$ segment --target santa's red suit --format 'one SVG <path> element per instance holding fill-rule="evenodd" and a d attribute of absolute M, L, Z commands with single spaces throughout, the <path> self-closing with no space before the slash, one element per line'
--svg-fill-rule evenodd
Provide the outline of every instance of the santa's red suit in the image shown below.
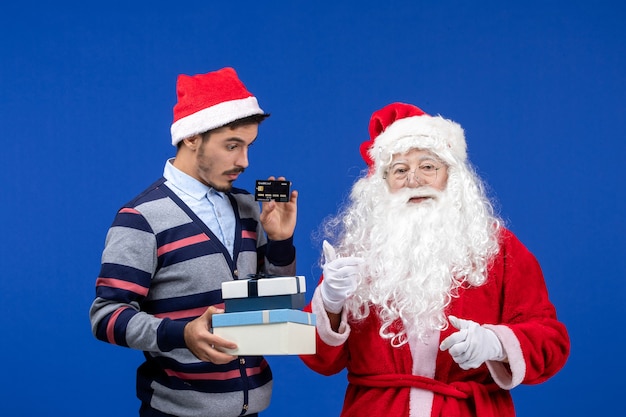
<path fill-rule="evenodd" d="M 332 331 L 318 289 L 307 309 L 317 314 L 317 354 L 300 357 L 312 370 L 325 375 L 335 374 L 347 367 L 348 385 L 341 416 L 404 416 L 419 417 L 434 416 L 457 417 L 468 416 L 491 417 L 515 416 L 510 390 L 520 384 L 535 384 L 545 381 L 563 367 L 569 353 L 569 338 L 564 325 L 557 320 L 555 309 L 549 299 L 542 272 L 536 259 L 510 231 L 503 230 L 500 243 L 501 249 L 490 269 L 485 285 L 460 290 L 459 297 L 453 299 L 445 314 L 472 320 L 494 331 L 502 343 L 508 362 L 488 362 L 476 369 L 462 370 L 452 359 L 448 351 L 439 351 L 439 343 L 457 329 L 450 326 L 446 331 L 434 332 L 424 344 L 415 338 L 397 349 L 379 336 L 380 323 L 374 311 L 363 321 L 351 320 L 344 312 L 338 332 Z"/>

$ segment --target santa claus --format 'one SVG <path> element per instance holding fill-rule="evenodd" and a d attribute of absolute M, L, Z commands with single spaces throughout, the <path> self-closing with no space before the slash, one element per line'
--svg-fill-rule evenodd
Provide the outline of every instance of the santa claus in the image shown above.
<path fill-rule="evenodd" d="M 464 132 L 457 123 L 438 116 L 430 116 L 412 104 L 393 103 L 374 113 L 369 126 L 370 140 L 361 144 L 361 153 L 370 169 L 354 184 L 347 207 L 324 224 L 328 239 L 323 245 L 324 261 L 322 278 L 307 309 L 317 314 L 317 354 L 300 357 L 310 368 L 324 375 L 331 375 L 347 369 L 348 384 L 341 416 L 455 416 L 506 417 L 515 415 L 510 390 L 520 384 L 536 384 L 544 381 L 561 369 L 569 355 L 569 338 L 564 325 L 557 320 L 555 309 L 549 299 L 541 269 L 536 259 L 495 214 L 481 181 L 468 162 Z"/>

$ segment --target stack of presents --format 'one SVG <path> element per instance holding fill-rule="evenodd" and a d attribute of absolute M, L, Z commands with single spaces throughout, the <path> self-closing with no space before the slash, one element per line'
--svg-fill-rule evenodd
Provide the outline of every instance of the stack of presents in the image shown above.
<path fill-rule="evenodd" d="M 237 349 L 224 351 L 234 355 L 294 355 L 315 353 L 315 314 L 301 311 L 305 304 L 306 285 L 304 276 L 276 276 L 254 275 L 246 279 L 224 282 L 222 286 L 225 313 L 212 316 L 213 333 L 238 345 Z"/>

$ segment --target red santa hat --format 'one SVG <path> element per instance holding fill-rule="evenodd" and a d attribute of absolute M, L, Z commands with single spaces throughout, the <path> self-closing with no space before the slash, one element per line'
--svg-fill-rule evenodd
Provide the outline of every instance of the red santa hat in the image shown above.
<path fill-rule="evenodd" d="M 266 114 L 259 106 L 256 98 L 250 93 L 239 79 L 234 69 L 228 67 L 212 72 L 191 76 L 180 74 L 177 80 L 177 102 L 173 109 L 173 121 L 171 128 L 172 143 L 175 147 L 180 141 L 188 137 L 221 127 L 234 121 L 257 114 Z"/>
<path fill-rule="evenodd" d="M 413 148 L 417 148 L 431 151 L 441 158 L 448 164 L 464 162 L 467 157 L 464 131 L 459 124 L 439 116 L 430 116 L 414 105 L 397 102 L 388 105 L 373 113 L 369 125 L 370 140 L 362 143 L 360 147 L 361 155 L 369 167 L 370 174 L 378 170 L 384 171 L 391 160 L 393 154 L 405 152 Z"/>

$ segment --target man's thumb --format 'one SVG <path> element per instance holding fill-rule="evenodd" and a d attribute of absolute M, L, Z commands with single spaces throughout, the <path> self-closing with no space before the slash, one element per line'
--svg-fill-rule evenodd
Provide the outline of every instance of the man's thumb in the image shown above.
<path fill-rule="evenodd" d="M 209 319 L 213 316 L 211 315 L 222 313 L 225 311 L 214 306 L 209 306 L 202 315 L 203 318 Z"/>

